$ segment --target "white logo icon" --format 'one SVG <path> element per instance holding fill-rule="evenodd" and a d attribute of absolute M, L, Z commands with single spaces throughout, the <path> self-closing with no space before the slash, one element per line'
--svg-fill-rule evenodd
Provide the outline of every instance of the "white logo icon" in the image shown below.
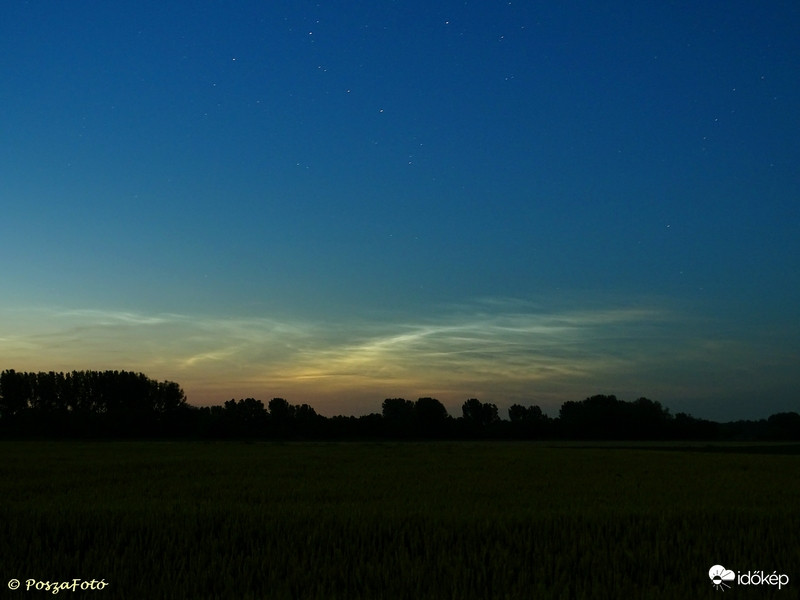
<path fill-rule="evenodd" d="M 731 570 L 726 569 L 721 565 L 713 565 L 709 571 L 709 576 L 715 589 L 725 591 L 725 588 L 731 588 L 726 582 L 735 580 L 735 573 Z"/>

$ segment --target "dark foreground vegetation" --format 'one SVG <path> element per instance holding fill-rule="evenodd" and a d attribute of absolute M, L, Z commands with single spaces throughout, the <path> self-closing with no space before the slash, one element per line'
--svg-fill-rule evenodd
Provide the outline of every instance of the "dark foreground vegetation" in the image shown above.
<path fill-rule="evenodd" d="M 53 597 L 51 592 L 25 592 L 26 582 L 105 581 L 104 591 L 60 592 L 57 597 L 130 599 L 411 600 L 615 599 L 655 600 L 720 597 L 707 573 L 717 563 L 736 572 L 757 571 L 789 577 L 781 592 L 773 585 L 742 586 L 734 583 L 725 598 L 797 598 L 800 518 L 798 510 L 800 455 L 749 454 L 749 444 L 658 444 L 660 451 L 558 442 L 232 442 L 94 441 L 1 441 L 0 451 L 0 552 L 4 581 L 18 579 L 23 587 L 3 598 Z M 696 451 L 698 447 L 738 449 L 734 452 Z"/>
<path fill-rule="evenodd" d="M 497 406 L 474 399 L 465 400 L 460 417 L 452 417 L 438 399 L 427 397 L 412 401 L 400 398 L 385 399 L 380 412 L 359 417 L 345 416 L 323 417 L 307 404 L 293 405 L 281 398 L 273 398 L 266 404 L 254 398 L 227 401 L 223 405 L 200 407 L 190 405 L 178 383 L 153 381 L 143 374 L 124 371 L 89 371 L 24 373 L 7 370 L 0 373 L 0 433 L 5 437 L 247 439 L 295 439 L 318 440 L 357 439 L 447 439 L 544 440 L 567 439 L 590 440 L 733 440 L 800 441 L 800 414 L 795 412 L 777 413 L 765 419 L 722 423 L 696 418 L 684 413 L 673 415 L 658 402 L 643 397 L 629 403 L 610 395 L 596 395 L 581 401 L 565 401 L 555 419 L 545 415 L 539 406 L 512 405 L 508 410 L 508 419 L 501 418 Z"/>

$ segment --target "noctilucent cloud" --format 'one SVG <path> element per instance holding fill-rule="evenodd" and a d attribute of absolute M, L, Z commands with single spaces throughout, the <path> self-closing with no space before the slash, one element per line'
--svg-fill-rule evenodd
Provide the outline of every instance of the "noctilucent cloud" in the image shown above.
<path fill-rule="evenodd" d="M 644 395 L 677 412 L 723 421 L 800 409 L 800 6 L 797 2 L 395 2 L 90 2 L 10 0 L 0 10 L 0 368 L 22 371 L 127 369 L 178 382 L 198 406 L 247 396 L 310 404 L 324 415 L 378 412 L 383 398 L 437 396 L 455 417 L 470 396 L 499 405 L 536 404 L 554 415 L 562 402 L 608 392 L 628 401 Z"/>

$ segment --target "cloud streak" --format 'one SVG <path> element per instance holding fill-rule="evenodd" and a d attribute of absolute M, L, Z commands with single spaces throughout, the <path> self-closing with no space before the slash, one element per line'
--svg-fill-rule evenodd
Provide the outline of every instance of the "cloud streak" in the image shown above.
<path fill-rule="evenodd" d="M 788 387 L 792 384 L 784 349 L 719 334 L 708 321 L 688 317 L 678 311 L 652 307 L 547 308 L 519 301 L 497 299 L 444 307 L 424 318 L 410 319 L 395 315 L 334 321 L 233 316 L 226 318 L 170 313 L 152 314 L 91 309 L 34 308 L 1 310 L 0 367 L 21 370 L 125 369 L 142 371 L 155 378 L 179 381 L 194 404 L 219 403 L 232 397 L 285 397 L 295 403 L 307 402 L 324 414 L 358 414 L 379 410 L 383 397 L 436 395 L 456 415 L 463 400 L 473 396 L 505 407 L 515 402 L 536 403 L 554 414 L 562 402 L 596 393 L 614 393 L 630 399 L 642 394 L 666 403 L 687 398 L 695 402 L 750 393 L 757 373 L 771 373 L 772 380 Z"/>
<path fill-rule="evenodd" d="M 565 390 L 569 393 L 586 390 L 647 360 L 664 340 L 664 328 L 676 317 L 663 309 L 603 308 L 592 310 L 545 310 L 522 302 L 495 300 L 448 308 L 421 320 L 383 318 L 329 322 L 243 317 L 220 318 L 169 313 L 151 314 L 97 310 L 35 309 L 3 314 L 4 321 L 18 324 L 0 345 L 0 356 L 7 367 L 27 370 L 136 369 L 155 377 L 180 381 L 194 403 L 217 402 L 234 395 L 291 395 L 293 401 L 339 403 L 372 395 L 373 411 L 384 395 L 435 393 L 454 403 L 466 395 L 481 394 L 497 401 L 531 399 Z"/>

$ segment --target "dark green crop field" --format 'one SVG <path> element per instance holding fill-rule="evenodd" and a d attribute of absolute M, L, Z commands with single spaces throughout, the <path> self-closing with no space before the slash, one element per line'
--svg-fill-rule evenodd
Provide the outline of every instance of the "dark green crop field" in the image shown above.
<path fill-rule="evenodd" d="M 718 597 L 707 572 L 718 563 L 731 570 L 786 574 L 790 580 L 779 592 L 776 585 L 732 585 L 726 598 L 798 597 L 800 567 L 800 455 L 795 447 L 673 447 L 549 446 L 532 443 L 334 443 L 0 442 L 0 553 L 3 594 L 10 598 L 53 597 L 41 582 L 105 581 L 103 590 L 59 590 L 58 597 L 133 599 L 231 598 L 286 599 L 374 599 L 693 598 Z M 20 581 L 19 590 L 7 589 L 12 578 Z"/>

